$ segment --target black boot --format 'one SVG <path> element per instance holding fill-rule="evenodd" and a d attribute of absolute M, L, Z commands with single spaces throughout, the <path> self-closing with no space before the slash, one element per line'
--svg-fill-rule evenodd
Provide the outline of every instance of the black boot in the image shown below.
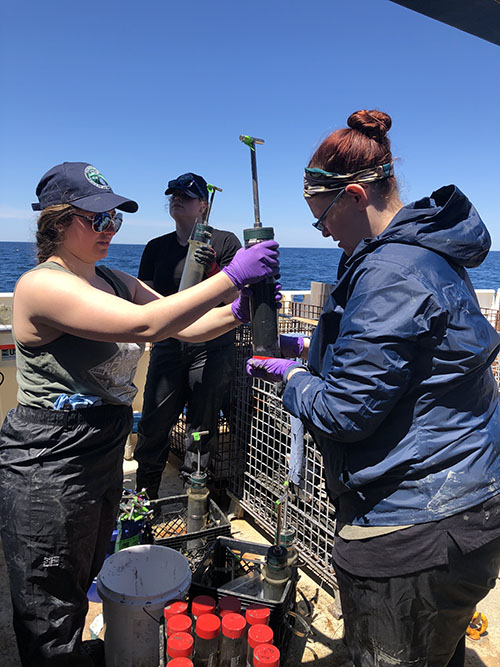
<path fill-rule="evenodd" d="M 156 500 L 159 496 L 159 489 L 161 481 L 161 474 L 143 473 L 138 468 L 136 475 L 136 493 L 146 493 L 148 500 Z"/>

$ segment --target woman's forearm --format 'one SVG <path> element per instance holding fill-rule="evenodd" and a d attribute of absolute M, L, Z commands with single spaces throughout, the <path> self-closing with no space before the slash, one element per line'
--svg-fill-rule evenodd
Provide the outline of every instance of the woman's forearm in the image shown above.
<path fill-rule="evenodd" d="M 235 319 L 232 315 L 230 306 L 215 309 L 213 316 L 211 311 L 207 312 L 207 308 L 214 308 L 222 301 L 232 301 L 238 292 L 226 274 L 221 272 L 197 285 L 170 296 L 159 299 L 143 306 L 145 310 L 144 319 L 147 323 L 147 327 L 141 334 L 148 340 L 155 341 L 162 340 L 168 337 L 179 337 L 183 334 L 196 337 L 200 340 L 207 340 L 217 336 L 219 330 L 223 333 L 236 326 Z M 212 315 L 207 320 L 203 319 L 208 315 Z"/>
<path fill-rule="evenodd" d="M 231 309 L 231 305 L 214 308 L 204 315 L 191 325 L 182 330 L 174 337 L 187 342 L 204 342 L 215 338 L 224 334 L 238 326 L 241 322 L 235 318 Z"/>

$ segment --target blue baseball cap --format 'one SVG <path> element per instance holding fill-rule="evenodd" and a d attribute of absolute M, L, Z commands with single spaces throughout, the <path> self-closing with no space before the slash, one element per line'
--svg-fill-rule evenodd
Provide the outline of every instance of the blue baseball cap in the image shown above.
<path fill-rule="evenodd" d="M 189 172 L 179 176 L 175 179 L 168 182 L 168 186 L 165 192 L 166 196 L 176 191 L 180 191 L 192 198 L 199 198 L 204 200 L 208 200 L 208 192 L 207 183 L 203 177 L 193 173 Z"/>
<path fill-rule="evenodd" d="M 81 162 L 65 162 L 55 166 L 43 175 L 35 191 L 40 202 L 32 203 L 32 209 L 39 212 L 50 206 L 60 204 L 71 204 L 89 212 L 100 213 L 116 208 L 132 214 L 138 210 L 138 204 L 134 201 L 114 193 L 104 176 L 92 164 Z"/>

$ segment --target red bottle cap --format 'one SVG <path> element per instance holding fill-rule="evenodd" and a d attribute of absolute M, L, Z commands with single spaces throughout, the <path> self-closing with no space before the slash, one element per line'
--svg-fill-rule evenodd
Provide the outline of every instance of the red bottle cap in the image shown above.
<path fill-rule="evenodd" d="M 194 598 L 192 602 L 192 607 L 191 611 L 193 616 L 197 618 L 202 615 L 207 614 L 213 614 L 215 610 L 216 606 L 215 600 L 211 596 L 201 595 Z"/>
<path fill-rule="evenodd" d="M 221 622 L 220 618 L 213 614 L 204 614 L 199 616 L 196 622 L 196 633 L 200 638 L 209 640 L 215 638 L 219 635 Z"/>
<path fill-rule="evenodd" d="M 236 639 L 240 638 L 243 634 L 246 627 L 246 621 L 244 617 L 240 614 L 234 613 L 227 613 L 222 619 L 222 634 L 229 638 Z"/>
<path fill-rule="evenodd" d="M 246 620 L 249 625 L 262 624 L 268 624 L 270 616 L 270 608 L 259 605 L 252 605 L 247 608 L 246 613 Z"/>
<path fill-rule="evenodd" d="M 279 667 L 280 657 L 280 652 L 278 648 L 271 644 L 261 644 L 255 648 L 253 653 L 254 667 Z"/>
<path fill-rule="evenodd" d="M 179 600 L 173 601 L 167 603 L 164 608 L 164 618 L 168 620 L 168 619 L 177 614 L 187 614 L 188 608 L 188 604 L 184 601 Z"/>
<path fill-rule="evenodd" d="M 241 603 L 239 599 L 235 597 L 225 596 L 220 598 L 218 604 L 218 613 L 221 618 L 228 613 L 235 613 L 239 614 L 241 611 Z"/>
<path fill-rule="evenodd" d="M 191 633 L 192 629 L 192 621 L 190 617 L 185 614 L 178 614 L 168 619 L 166 626 L 166 631 L 167 637 L 177 633 Z"/>
<path fill-rule="evenodd" d="M 170 660 L 168 664 L 169 666 L 170 667 L 193 667 L 193 662 L 188 658 L 180 657 Z"/>
<path fill-rule="evenodd" d="M 272 644 L 274 636 L 274 632 L 270 626 L 263 624 L 258 624 L 250 626 L 248 633 L 248 644 L 254 649 L 261 644 Z"/>
<path fill-rule="evenodd" d="M 192 654 L 194 641 L 192 636 L 187 633 L 176 633 L 167 638 L 167 654 L 169 658 L 182 657 L 189 658 Z"/>

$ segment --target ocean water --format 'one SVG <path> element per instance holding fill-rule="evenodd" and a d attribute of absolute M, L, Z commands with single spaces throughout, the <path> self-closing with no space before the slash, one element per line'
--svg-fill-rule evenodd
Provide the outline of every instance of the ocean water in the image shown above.
<path fill-rule="evenodd" d="M 338 248 L 286 248 L 280 247 L 281 284 L 285 290 L 309 290 L 311 281 L 334 283 L 341 252 Z M 13 292 L 16 281 L 22 273 L 36 264 L 34 244 L 25 242 L 0 242 L 0 292 Z M 110 268 L 117 268 L 136 276 L 144 246 L 136 244 L 115 244 L 111 244 L 106 263 Z M 500 289 L 500 251 L 491 251 L 481 266 L 468 271 L 475 289 Z"/>

